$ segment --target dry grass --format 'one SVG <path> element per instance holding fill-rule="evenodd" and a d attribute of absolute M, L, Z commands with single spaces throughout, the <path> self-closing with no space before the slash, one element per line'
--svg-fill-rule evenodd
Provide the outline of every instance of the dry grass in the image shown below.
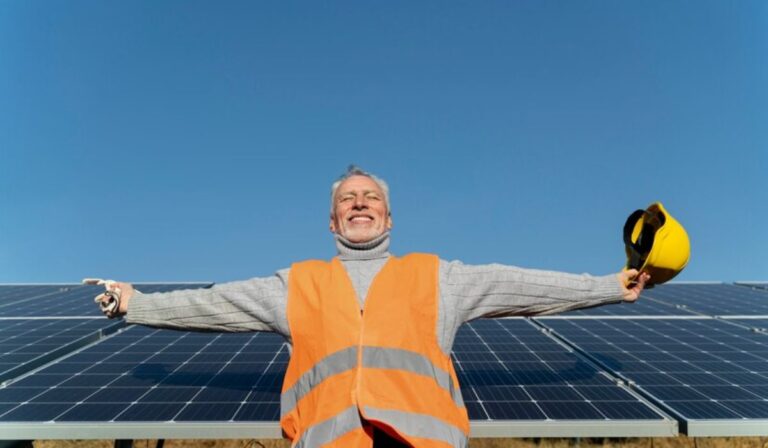
<path fill-rule="evenodd" d="M 745 437 L 691 438 L 681 436 L 665 438 L 613 438 L 551 439 L 495 439 L 487 438 L 470 440 L 471 448 L 768 448 L 768 437 Z M 290 444 L 283 440 L 166 440 L 164 448 L 288 448 Z M 40 440 L 34 442 L 34 448 L 112 448 L 115 443 L 110 440 L 90 440 L 86 441 L 70 440 Z M 157 440 L 135 440 L 134 448 L 154 448 Z"/>

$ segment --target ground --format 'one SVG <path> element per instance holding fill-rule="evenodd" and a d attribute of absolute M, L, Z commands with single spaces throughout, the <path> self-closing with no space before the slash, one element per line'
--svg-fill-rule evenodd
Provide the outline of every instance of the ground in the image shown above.
<path fill-rule="evenodd" d="M 544 439 L 493 439 L 483 438 L 471 439 L 469 447 L 476 448 L 564 448 L 568 447 L 589 448 L 702 448 L 768 448 L 768 437 L 747 437 L 689 438 L 681 436 L 666 438 L 620 438 Z M 163 448 L 288 448 L 290 444 L 281 440 L 167 440 Z M 112 448 L 115 441 L 107 440 L 87 441 L 67 440 L 34 441 L 34 448 Z M 134 448 L 154 448 L 157 440 L 135 440 Z"/>

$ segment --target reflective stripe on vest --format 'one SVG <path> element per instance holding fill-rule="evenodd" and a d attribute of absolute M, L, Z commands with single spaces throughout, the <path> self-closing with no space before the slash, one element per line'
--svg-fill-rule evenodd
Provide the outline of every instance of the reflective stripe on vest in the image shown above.
<path fill-rule="evenodd" d="M 382 409 L 366 406 L 364 408 L 365 414 L 368 418 L 384 422 L 394 427 L 409 436 L 431 439 L 442 441 L 455 447 L 464 447 L 468 446 L 468 440 L 461 429 L 457 427 L 446 423 L 439 419 L 426 415 L 393 410 Z"/>
<path fill-rule="evenodd" d="M 305 447 L 310 448 L 317 447 L 329 443 L 343 435 L 351 431 L 362 427 L 358 409 L 357 406 L 351 406 L 335 416 L 306 429 L 295 446 L 303 448 Z"/>
<path fill-rule="evenodd" d="M 452 446 L 464 448 L 468 446 L 468 440 L 460 428 L 453 426 L 427 415 L 391 410 L 381 409 L 365 406 L 365 413 L 371 419 L 381 421 L 396 427 L 401 431 L 409 436 L 441 441 Z M 298 448 L 315 447 L 330 443 L 347 433 L 353 430 L 362 428 L 360 417 L 356 406 L 352 406 L 333 417 L 310 427 L 305 431 L 295 446 Z"/>
<path fill-rule="evenodd" d="M 426 358 L 420 354 L 400 349 L 381 347 L 363 347 L 362 366 L 370 368 L 397 369 L 434 378 L 440 387 L 448 392 L 458 407 L 464 407 L 463 400 L 459 389 L 455 387 L 449 373 L 433 364 Z M 299 400 L 311 391 L 315 386 L 331 376 L 355 368 L 357 364 L 357 347 L 351 347 L 332 354 L 320 361 L 309 371 L 302 375 L 292 387 L 284 392 L 281 398 L 281 418 L 294 409 Z"/>
<path fill-rule="evenodd" d="M 381 347 L 366 347 L 363 348 L 363 366 L 372 368 L 393 369 L 403 370 L 433 378 L 441 388 L 446 390 L 452 398 L 457 407 L 464 407 L 464 405 L 460 390 L 455 387 L 449 373 L 433 364 L 430 360 L 420 354 L 413 352 L 401 349 Z"/>
<path fill-rule="evenodd" d="M 313 366 L 313 368 L 302 375 L 294 385 L 289 389 L 283 392 L 281 398 L 281 418 L 295 408 L 300 399 L 310 392 L 314 387 L 326 379 L 332 376 L 357 367 L 358 352 L 357 347 L 350 347 L 329 355 Z"/>

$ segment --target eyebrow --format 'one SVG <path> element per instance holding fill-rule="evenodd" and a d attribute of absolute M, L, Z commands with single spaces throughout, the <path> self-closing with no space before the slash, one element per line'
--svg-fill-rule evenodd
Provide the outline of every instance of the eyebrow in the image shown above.
<path fill-rule="evenodd" d="M 339 193 L 339 196 L 342 196 L 352 194 L 356 194 L 360 191 L 356 190 L 347 190 L 349 191 L 344 191 Z M 374 193 L 378 195 L 380 195 L 380 193 L 375 190 L 369 190 L 363 190 L 362 192 L 363 194 Z"/>
<path fill-rule="evenodd" d="M 334 203 L 343 199 L 347 197 L 353 196 L 357 196 L 358 192 L 357 190 L 350 190 L 343 192 L 339 192 L 334 199 Z M 377 198 L 384 198 L 383 194 L 381 194 L 374 190 L 362 190 L 363 196 L 366 196 L 371 193 L 375 194 Z"/>

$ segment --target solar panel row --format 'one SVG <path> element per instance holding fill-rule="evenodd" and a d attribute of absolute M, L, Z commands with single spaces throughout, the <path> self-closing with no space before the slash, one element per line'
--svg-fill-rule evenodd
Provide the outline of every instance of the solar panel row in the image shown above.
<path fill-rule="evenodd" d="M 666 413 L 677 417 L 682 429 L 693 435 L 768 434 L 768 383 L 766 337 L 768 291 L 724 284 L 674 285 L 655 287 L 640 302 L 571 312 L 555 318 L 480 320 L 462 327 L 455 341 L 453 356 L 472 423 L 473 436 L 659 436 L 676 434 L 677 422 L 666 417 Z M 61 437 L 116 438 L 152 437 L 169 438 L 278 437 L 279 390 L 289 351 L 280 337 L 269 334 L 197 334 L 129 327 L 0 387 L 0 438 Z M 53 290 L 31 289 L 26 297 L 16 289 L 0 287 L 0 317 L 5 312 L 27 316 L 42 309 L 37 298 L 55 299 L 69 308 L 62 316 L 99 316 L 92 300 L 100 288 L 77 286 L 64 290 L 57 284 Z M 21 336 L 28 347 L 37 346 L 34 337 L 0 319 L 0 331 L 9 325 L 7 352 L 25 349 L 13 339 Z M 141 285 L 141 291 L 176 289 L 181 285 Z M 83 321 L 114 323 L 103 319 Z"/>
<path fill-rule="evenodd" d="M 288 358 L 287 346 L 279 336 L 265 333 L 245 334 L 199 334 L 131 327 L 114 336 L 65 358 L 0 390 L 0 427 L 21 438 L 42 430 L 51 437 L 67 435 L 76 423 L 100 422 L 113 429 L 108 437 L 118 437 L 118 432 L 159 420 L 186 437 L 206 437 L 191 422 L 260 422 L 248 436 L 278 435 L 280 386 Z M 463 328 L 458 336 L 454 356 L 475 435 L 530 435 L 573 434 L 572 420 L 581 421 L 592 435 L 673 435 L 676 430 L 676 424 L 588 362 L 522 318 L 494 321 L 479 321 Z M 537 419 L 549 422 L 544 428 L 524 424 Z M 506 428 L 499 428 L 499 422 L 506 422 Z"/>

